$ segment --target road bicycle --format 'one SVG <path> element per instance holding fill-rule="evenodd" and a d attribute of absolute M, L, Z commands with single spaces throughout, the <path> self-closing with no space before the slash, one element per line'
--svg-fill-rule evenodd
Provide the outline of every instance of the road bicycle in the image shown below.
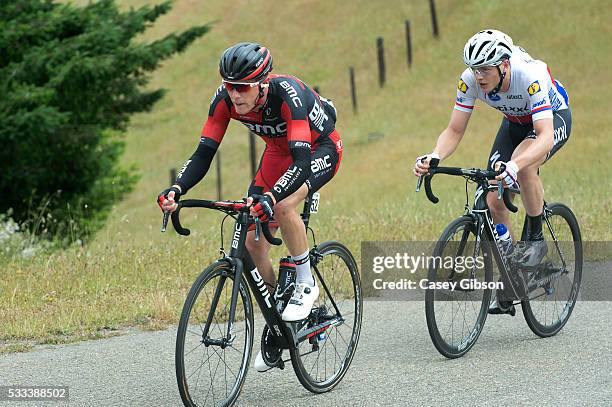
<path fill-rule="evenodd" d="M 272 236 L 268 223 L 261 223 L 249 214 L 249 206 L 243 201 L 182 200 L 171 216 L 173 227 L 181 235 L 189 235 L 190 231 L 182 227 L 179 219 L 181 208 L 206 208 L 220 211 L 226 214 L 221 224 L 221 258 L 203 270 L 191 287 L 183 307 L 177 333 L 175 360 L 177 381 L 181 399 L 186 406 L 229 406 L 235 403 L 241 391 L 250 363 L 255 332 L 251 295 L 255 298 L 266 324 L 262 336 L 261 351 L 267 365 L 282 369 L 289 360 L 300 383 L 312 393 L 328 392 L 341 381 L 348 369 L 354 356 L 360 335 L 362 316 L 362 298 L 360 278 L 356 262 L 350 251 L 338 241 L 328 241 L 317 245 L 312 229 L 308 227 L 310 215 L 318 209 L 318 194 L 306 198 L 301 216 L 306 229 L 311 232 L 313 241 L 310 257 L 312 271 L 321 291 L 308 318 L 297 322 L 283 322 L 276 300 L 255 268 L 245 246 L 248 229 L 254 227 L 257 241 L 261 233 L 273 245 L 282 245 L 282 240 Z M 223 223 L 228 216 L 235 219 L 229 255 L 223 250 Z M 290 359 L 282 359 L 283 349 L 289 349 Z M 165 213 L 162 231 L 169 219 Z"/>
<path fill-rule="evenodd" d="M 438 351 L 447 358 L 457 358 L 462 356 L 474 346 L 484 326 L 494 288 L 499 300 L 510 301 L 515 305 L 520 304 L 526 321 L 531 330 L 540 337 L 548 337 L 557 334 L 567 322 L 576 303 L 582 275 L 583 255 L 580 227 L 577 220 L 570 208 L 561 203 L 543 204 L 543 232 L 549 248 L 546 257 L 539 265 L 531 268 L 523 267 L 508 254 L 499 238 L 488 206 L 486 197 L 489 192 L 497 191 L 497 199 L 502 199 L 509 210 L 515 214 L 518 209 L 512 202 L 510 193 L 519 194 L 520 190 L 513 188 L 503 188 L 501 183 L 493 184 L 488 182 L 505 170 L 495 171 L 472 168 L 438 167 L 439 160 L 432 158 L 429 172 L 424 178 L 427 198 L 435 204 L 440 200 L 432 193 L 431 180 L 435 174 L 444 174 L 463 177 L 466 181 L 466 197 L 465 214 L 452 222 L 445 228 L 434 249 L 432 258 L 451 258 L 455 261 L 445 263 L 433 261 L 428 268 L 428 282 L 457 283 L 454 288 L 427 290 L 425 296 L 427 326 L 433 343 Z M 476 183 L 477 187 L 473 206 L 468 205 L 468 186 L 469 182 Z M 499 280 L 494 280 L 493 259 L 499 272 Z M 526 218 L 521 240 L 526 241 Z M 471 266 L 467 267 L 466 258 L 472 258 Z M 419 192 L 423 176 L 416 183 Z"/>

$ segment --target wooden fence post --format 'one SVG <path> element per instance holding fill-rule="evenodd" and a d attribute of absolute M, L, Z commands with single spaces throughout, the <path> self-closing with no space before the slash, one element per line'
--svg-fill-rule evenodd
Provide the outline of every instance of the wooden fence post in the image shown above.
<path fill-rule="evenodd" d="M 376 42 L 377 44 L 378 68 L 379 66 L 379 86 L 383 88 L 385 81 L 385 73 L 384 50 L 383 37 L 378 37 Z"/>
<path fill-rule="evenodd" d="M 434 37 L 437 38 L 439 37 L 439 33 L 438 26 L 436 11 L 435 4 L 435 0 L 429 0 L 430 9 L 432 21 L 433 33 Z"/>
<path fill-rule="evenodd" d="M 406 41 L 407 51 L 407 59 L 408 67 L 411 67 L 412 63 L 412 47 L 411 38 L 410 21 L 406 19 L 405 24 Z"/>
<path fill-rule="evenodd" d="M 350 66 L 349 70 L 350 82 L 351 92 L 353 111 L 355 113 L 357 113 L 357 99 L 356 94 L 355 81 L 354 68 Z"/>
<path fill-rule="evenodd" d="M 248 132 L 249 136 L 249 143 L 250 159 L 251 173 L 253 178 L 255 177 L 257 169 L 256 156 L 256 151 L 255 134 L 250 131 Z"/>

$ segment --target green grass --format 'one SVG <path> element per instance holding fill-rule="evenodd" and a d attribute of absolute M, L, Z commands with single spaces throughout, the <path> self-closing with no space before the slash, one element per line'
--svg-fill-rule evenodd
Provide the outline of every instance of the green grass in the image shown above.
<path fill-rule="evenodd" d="M 433 183 L 441 202 L 435 206 L 422 194 L 414 194 L 415 179 L 410 172 L 415 156 L 431 151 L 440 132 L 446 126 L 454 101 L 456 80 L 463 69 L 461 51 L 465 40 L 477 30 L 491 26 L 507 32 L 532 55 L 549 63 L 553 75 L 566 85 L 575 118 L 570 142 L 541 171 L 548 201 L 563 201 L 573 208 L 581 224 L 584 240 L 609 240 L 612 236 L 609 221 L 612 211 L 609 201 L 610 183 L 605 180 L 611 168 L 606 94 L 601 87 L 608 83 L 610 54 L 605 52 L 611 32 L 603 1 L 565 2 L 561 7 L 557 1 L 437 1 L 441 39 L 432 39 L 428 3 L 399 1 L 289 2 L 273 9 L 265 1 L 189 1 L 176 1 L 173 11 L 147 32 L 143 39 L 148 41 L 193 25 L 216 20 L 213 30 L 180 55 L 169 60 L 154 74 L 150 86 L 168 88 L 168 95 L 150 113 L 135 115 L 127 133 L 127 150 L 122 162 L 138 165 L 142 177 L 134 192 L 115 208 L 109 222 L 90 245 L 27 261 L 14 261 L 4 267 L 0 287 L 0 340 L 52 341 L 56 338 L 80 338 L 92 336 L 104 328 L 115 329 L 131 325 L 154 329 L 176 322 L 186 293 L 200 270 L 218 256 L 220 215 L 203 211 L 185 213 L 184 224 L 193 230 L 189 238 L 159 233 L 161 215 L 154 201 L 158 192 L 168 183 L 168 169 L 180 166 L 196 147 L 212 93 L 219 83 L 217 59 L 226 47 L 238 41 L 253 40 L 266 44 L 273 52 L 276 72 L 294 74 L 311 85 L 318 85 L 323 95 L 334 100 L 339 112 L 338 128 L 346 148 L 339 174 L 322 192 L 321 210 L 312 220 L 319 241 L 333 238 L 341 240 L 359 257 L 361 240 L 434 240 L 448 222 L 461 214 L 465 199 L 461 180 L 440 177 Z M 447 165 L 484 166 L 502 116 L 479 103 L 463 141 Z M 246 128 L 232 122 L 222 145 L 224 198 L 240 198 L 250 183 Z M 378 35 L 385 38 L 388 84 L 381 90 L 377 84 L 375 40 Z M 208 177 L 189 193 L 189 197 L 215 198 L 216 173 L 212 169 Z M 404 19 L 412 20 L 414 63 L 410 70 L 405 66 Z M 355 66 L 359 113 L 352 114 L 347 67 Z M 369 143 L 368 133 L 383 132 L 384 138 Z M 283 256 L 285 249 L 274 249 L 273 259 Z M 512 224 L 522 224 L 523 208 Z M 125 7 L 146 1 L 120 1 Z"/>

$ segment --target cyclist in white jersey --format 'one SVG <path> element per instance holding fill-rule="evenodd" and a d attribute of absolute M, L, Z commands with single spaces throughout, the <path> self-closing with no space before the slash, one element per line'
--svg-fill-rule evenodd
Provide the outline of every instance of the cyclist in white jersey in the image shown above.
<path fill-rule="evenodd" d="M 560 149 L 569 138 L 572 122 L 567 93 L 560 82 L 554 80 L 547 65 L 543 61 L 535 60 L 522 48 L 514 45 L 510 37 L 500 31 L 488 29 L 478 32 L 469 39 L 464 48 L 463 59 L 468 67 L 459 79 L 455 104 L 448 127 L 441 133 L 433 152 L 417 158 L 413 171 L 416 176 L 426 174 L 432 157 L 444 160 L 455 151 L 464 134 L 476 100 L 481 100 L 504 114 L 501 125 L 490 153 L 487 168 L 498 170 L 501 164 L 505 164 L 505 170 L 497 179 L 508 186 L 520 187 L 522 200 L 527 213 L 527 242 L 518 243 L 514 249 L 513 256 L 525 266 L 534 266 L 540 263 L 546 254 L 547 248 L 542 232 L 543 186 L 539 177 L 539 167 Z M 487 199 L 494 221 L 510 227 L 508 210 L 501 200 L 497 200 L 495 194 L 489 194 Z M 492 313 L 513 313 L 512 304 L 493 304 Z"/>

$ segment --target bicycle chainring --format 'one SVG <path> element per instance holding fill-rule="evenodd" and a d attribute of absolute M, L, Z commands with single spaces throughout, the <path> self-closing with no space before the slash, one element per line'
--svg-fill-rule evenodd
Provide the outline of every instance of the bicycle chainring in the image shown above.
<path fill-rule="evenodd" d="M 263 331 L 261 341 L 261 345 L 262 357 L 264 361 L 268 366 L 273 367 L 279 367 L 283 366 L 282 355 L 282 349 L 270 343 L 272 336 L 268 326 L 266 325 Z"/>

